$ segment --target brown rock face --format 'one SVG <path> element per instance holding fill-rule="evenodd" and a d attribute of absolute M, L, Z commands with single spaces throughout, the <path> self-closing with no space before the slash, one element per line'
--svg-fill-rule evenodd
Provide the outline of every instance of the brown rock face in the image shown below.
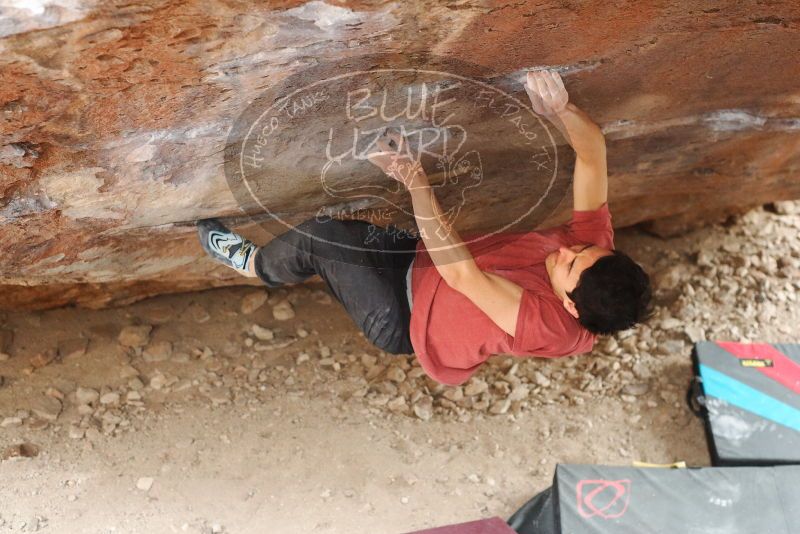
<path fill-rule="evenodd" d="M 625 8 L 610 2 L 471 2 L 273 1 L 268 3 L 172 0 L 139 4 L 94 0 L 17 3 L 0 11 L 0 270 L 0 308 L 41 308 L 74 303 L 93 307 L 126 302 L 154 294 L 252 282 L 206 259 L 196 240 L 193 220 L 220 216 L 260 243 L 311 215 L 358 217 L 410 226 L 409 200 L 361 156 L 375 133 L 387 125 L 417 127 L 416 149 L 426 146 L 422 163 L 441 183 L 440 197 L 459 231 L 519 230 L 557 224 L 569 217 L 572 154 L 554 130 L 532 115 L 521 83 L 526 69 L 559 66 L 572 99 L 603 125 L 608 141 L 611 210 L 617 227 L 648 221 L 654 231 L 669 233 L 773 200 L 800 198 L 800 5 L 790 0 L 762 3 L 641 0 Z"/>

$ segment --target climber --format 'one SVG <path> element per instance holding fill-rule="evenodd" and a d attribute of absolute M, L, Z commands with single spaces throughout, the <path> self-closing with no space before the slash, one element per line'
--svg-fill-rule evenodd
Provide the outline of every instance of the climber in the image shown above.
<path fill-rule="evenodd" d="M 559 357 L 590 352 L 597 336 L 630 328 L 651 316 L 649 275 L 627 255 L 614 249 L 611 218 L 607 202 L 606 144 L 600 128 L 569 99 L 557 71 L 528 72 L 525 87 L 535 112 L 547 118 L 561 131 L 576 153 L 572 219 L 563 225 L 512 236 L 501 233 L 478 241 L 477 245 L 466 246 L 457 232 L 446 222 L 423 167 L 404 150 L 405 138 L 390 132 L 377 141 L 378 151 L 370 154 L 368 160 L 405 186 L 411 196 L 419 237 L 390 225 L 385 229 L 364 221 L 308 220 L 260 248 L 213 219 L 198 222 L 199 239 L 207 253 L 246 276 L 258 277 L 269 287 L 298 283 L 318 273 L 370 342 L 388 353 L 415 354 L 427 375 L 444 384 L 462 384 L 494 353 L 521 356 Z"/>

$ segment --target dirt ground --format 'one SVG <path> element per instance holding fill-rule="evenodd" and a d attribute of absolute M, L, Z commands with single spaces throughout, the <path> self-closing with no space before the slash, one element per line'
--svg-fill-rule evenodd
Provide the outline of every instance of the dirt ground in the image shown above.
<path fill-rule="evenodd" d="M 243 287 L 155 298 L 122 308 L 97 311 L 73 309 L 3 314 L 0 362 L 0 532 L 112 533 L 396 533 L 496 515 L 505 518 L 551 482 L 556 463 L 629 464 L 633 461 L 709 465 L 702 425 L 685 407 L 683 397 L 689 379 L 691 343 L 702 338 L 800 343 L 798 293 L 800 286 L 800 202 L 782 202 L 678 238 L 663 240 L 634 229 L 618 230 L 615 244 L 645 265 L 657 284 L 657 314 L 647 325 L 600 340 L 592 354 L 558 360 L 495 358 L 464 388 L 441 387 L 426 378 L 412 356 L 387 356 L 368 344 L 320 284 L 269 291 Z"/>

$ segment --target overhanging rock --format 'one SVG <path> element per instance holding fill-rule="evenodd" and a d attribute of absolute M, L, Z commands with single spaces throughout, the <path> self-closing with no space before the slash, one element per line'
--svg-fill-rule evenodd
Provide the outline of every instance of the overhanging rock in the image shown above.
<path fill-rule="evenodd" d="M 0 239 L 0 307 L 104 306 L 162 293 L 249 282 L 206 260 L 196 242 L 192 221 L 211 216 L 226 217 L 253 238 L 262 241 L 285 229 L 271 214 L 290 224 L 321 213 L 362 215 L 409 225 L 408 200 L 390 191 L 384 177 L 358 157 L 333 168 L 322 185 L 317 155 L 333 126 L 376 126 L 374 116 L 365 122 L 343 115 L 342 100 L 312 101 L 304 121 L 282 137 L 255 181 L 266 179 L 271 186 L 246 198 L 229 168 L 238 143 L 236 125 L 254 102 L 269 108 L 279 86 L 288 94 L 324 79 L 333 96 L 354 95 L 372 84 L 371 97 L 390 96 L 389 105 L 420 94 L 420 87 L 443 87 L 460 77 L 465 90 L 487 84 L 494 104 L 527 103 L 521 83 L 527 68 L 559 67 L 573 100 L 602 124 L 608 138 L 610 205 L 616 227 L 666 218 L 663 232 L 774 200 L 800 198 L 800 63 L 800 6 L 789 0 L 749 6 L 733 2 L 718 8 L 698 3 L 641 1 L 624 10 L 600 1 L 569 5 L 559 2 L 272 2 L 268 4 L 170 0 L 143 5 L 96 1 L 68 2 L 57 0 L 40 7 L 3 8 L 0 23 Z M 516 228 L 555 225 L 570 217 L 570 152 L 557 135 L 522 110 L 492 105 L 478 93 L 460 93 L 463 160 L 480 169 L 480 186 L 461 196 L 466 172 L 437 170 L 434 156 L 425 167 L 440 178 L 444 202 L 450 209 L 463 204 L 455 224 L 461 230 L 492 231 L 518 219 Z M 527 145 L 513 113 L 521 113 L 537 134 L 535 146 Z M 465 94 L 486 105 L 467 115 Z M 380 117 L 387 125 L 414 121 L 405 116 Z M 367 195 L 332 196 L 330 192 L 370 190 Z M 544 199 L 527 218 L 519 218 L 535 199 Z M 358 71 L 374 72 L 370 75 L 329 80 Z M 440 123 L 431 131 L 459 136 Z M 441 155 L 442 139 L 430 146 Z"/>

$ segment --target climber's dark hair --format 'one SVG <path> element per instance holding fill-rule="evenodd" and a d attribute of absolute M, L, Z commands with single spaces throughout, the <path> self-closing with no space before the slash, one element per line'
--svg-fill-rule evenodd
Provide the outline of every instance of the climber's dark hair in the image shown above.
<path fill-rule="evenodd" d="M 652 317 L 653 313 L 651 306 L 652 291 L 648 274 L 625 253 L 613 249 L 611 255 L 604 256 L 595 261 L 593 265 L 582 272 L 577 285 L 573 291 L 565 293 L 574 302 L 579 315 L 579 321 L 586 329 L 595 334 L 612 334 L 618 331 L 627 329 Z"/>

